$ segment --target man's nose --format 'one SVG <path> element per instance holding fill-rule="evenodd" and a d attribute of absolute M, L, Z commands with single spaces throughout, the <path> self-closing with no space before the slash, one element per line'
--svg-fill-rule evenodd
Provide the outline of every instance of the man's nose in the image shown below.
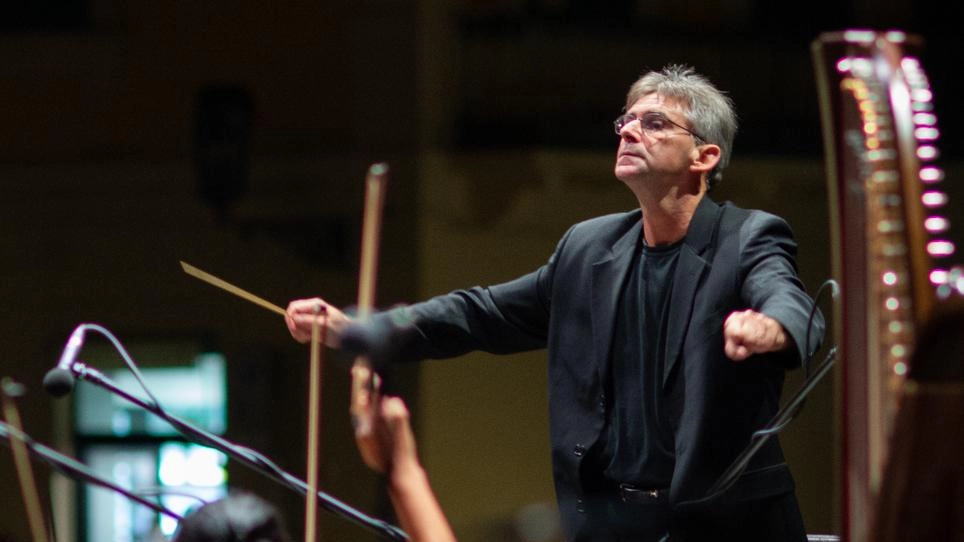
<path fill-rule="evenodd" d="M 641 139 L 642 128 L 639 119 L 633 119 L 622 126 L 619 132 L 621 138 L 629 141 L 636 142 Z"/>

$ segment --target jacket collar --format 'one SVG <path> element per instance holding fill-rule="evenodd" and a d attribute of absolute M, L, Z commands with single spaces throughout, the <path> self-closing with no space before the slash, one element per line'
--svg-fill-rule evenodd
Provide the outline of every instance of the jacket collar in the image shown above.
<path fill-rule="evenodd" d="M 710 266 L 708 250 L 712 244 L 723 208 L 705 195 L 696 208 L 684 239 L 674 277 L 674 285 L 671 293 L 667 327 L 666 358 L 664 362 L 664 385 L 668 380 L 678 358 L 683 339 L 688 328 L 697 287 L 703 275 Z M 614 321 L 620 296 L 642 233 L 642 213 L 637 209 L 626 217 L 632 222 L 623 235 L 614 242 L 608 254 L 593 264 L 590 292 L 593 315 L 593 351 L 599 378 L 603 379 L 608 368 L 614 329 Z"/>
<path fill-rule="evenodd" d="M 684 238 L 684 244 L 690 247 L 695 254 L 702 255 L 712 242 L 719 220 L 722 207 L 708 196 L 704 196 L 699 203 L 692 218 Z"/>
<path fill-rule="evenodd" d="M 705 273 L 711 268 L 712 250 L 723 208 L 705 195 L 697 208 L 691 221 L 681 249 L 674 276 L 666 327 L 666 345 L 663 369 L 663 386 L 667 384 L 680 356 L 680 351 L 691 320 L 696 293 Z"/>

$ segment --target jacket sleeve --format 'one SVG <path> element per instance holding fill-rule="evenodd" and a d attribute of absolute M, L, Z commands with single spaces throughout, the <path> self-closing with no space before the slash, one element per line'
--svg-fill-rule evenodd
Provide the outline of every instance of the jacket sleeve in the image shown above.
<path fill-rule="evenodd" d="M 455 357 L 472 351 L 480 351 L 503 354 L 545 348 L 548 335 L 552 282 L 557 260 L 569 234 L 567 233 L 547 263 L 535 271 L 508 282 L 486 287 L 476 286 L 432 298 L 426 301 L 393 309 L 373 316 L 373 323 L 385 331 L 382 335 L 392 343 L 393 360 L 401 362 Z"/>
<path fill-rule="evenodd" d="M 796 245 L 788 224 L 780 218 L 770 214 L 756 211 L 741 226 L 741 272 L 743 276 L 741 295 L 748 306 L 778 321 L 794 342 L 796 356 L 788 356 L 787 365 L 796 367 L 813 352 L 817 350 L 823 337 L 825 324 L 823 316 L 807 293 L 798 276 L 796 261 Z"/>

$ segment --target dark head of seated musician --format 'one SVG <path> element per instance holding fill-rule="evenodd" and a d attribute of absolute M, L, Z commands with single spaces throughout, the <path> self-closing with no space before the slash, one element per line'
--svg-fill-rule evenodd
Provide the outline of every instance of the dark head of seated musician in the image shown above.
<path fill-rule="evenodd" d="M 227 497 L 204 505 L 182 520 L 172 542 L 290 542 L 281 518 L 276 509 L 270 503 L 248 492 L 235 492 Z"/>
<path fill-rule="evenodd" d="M 673 540 L 806 540 L 806 536 L 794 491 L 794 483 L 777 439 L 766 441 L 728 492 L 706 499 L 709 489 L 778 410 L 786 370 L 796 368 L 823 338 L 824 322 L 819 312 L 807 330 L 813 302 L 798 277 L 795 242 L 788 223 L 773 214 L 713 201 L 707 191 L 720 180 L 731 157 L 738 120 L 731 99 L 690 67 L 674 65 L 645 74 L 631 85 L 623 108 L 613 124 L 618 143 L 613 172 L 635 198 L 636 208 L 576 223 L 563 236 L 542 266 L 526 275 L 496 285 L 469 288 L 375 314 L 365 325 L 377 330 L 369 340 L 382 357 L 391 351 L 391 363 L 455 357 L 476 349 L 499 354 L 547 348 L 550 430 L 555 487 L 562 524 L 569 540 L 658 540 L 668 532 Z M 352 319 L 320 298 L 291 301 L 285 320 L 294 339 L 307 342 L 319 305 L 326 308 L 329 344 L 336 346 Z"/>

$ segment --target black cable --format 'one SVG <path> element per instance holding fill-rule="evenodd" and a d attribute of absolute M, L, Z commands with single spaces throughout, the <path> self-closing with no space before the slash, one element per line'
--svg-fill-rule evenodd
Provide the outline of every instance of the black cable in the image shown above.
<path fill-rule="evenodd" d="M 23 442 L 30 452 L 56 469 L 72 478 L 76 479 L 111 490 L 145 506 L 179 521 L 182 517 L 162 506 L 137 495 L 93 473 L 87 466 L 73 458 L 61 454 L 55 450 L 37 442 L 27 434 L 3 422 L 0 422 L 0 438 L 9 441 L 13 439 Z"/>
<path fill-rule="evenodd" d="M 146 496 L 160 497 L 169 496 L 178 496 L 196 500 L 202 505 L 211 503 L 210 502 L 199 496 L 189 492 L 185 491 L 172 490 L 164 487 L 153 486 L 139 489 L 134 492 L 139 495 Z"/>
<path fill-rule="evenodd" d="M 802 363 L 804 370 L 804 374 L 807 379 L 810 375 L 810 368 L 809 363 L 815 355 L 819 349 L 819 342 L 811 351 L 810 342 L 810 336 L 812 329 L 813 321 L 821 298 L 827 288 L 831 289 L 832 300 L 838 299 L 840 289 L 838 283 L 833 279 L 828 279 L 822 283 L 814 297 L 814 302 L 809 313 L 805 335 L 805 343 L 804 347 L 807 353 Z"/>
<path fill-rule="evenodd" d="M 807 353 L 802 363 L 805 369 L 805 382 L 798 391 L 764 428 L 752 433 L 749 443 L 724 472 L 703 498 L 684 503 L 690 505 L 708 502 L 718 497 L 731 488 L 743 473 L 754 455 L 770 437 L 782 431 L 801 411 L 806 397 L 832 366 L 836 358 L 837 350 L 836 346 L 831 347 L 823 361 L 811 376 L 808 366 L 820 348 L 810 349 L 810 334 L 812 330 L 813 320 L 823 294 L 830 288 L 833 300 L 839 295 L 839 287 L 834 279 L 828 279 L 821 285 L 816 294 L 808 318 L 804 347 Z"/>
<path fill-rule="evenodd" d="M 94 324 L 87 324 L 88 328 L 97 331 L 109 339 L 132 372 L 150 400 L 145 400 L 127 393 L 109 380 L 105 375 L 79 361 L 73 363 L 69 369 L 76 377 L 101 386 L 156 415 L 168 423 L 188 439 L 217 449 L 253 468 L 296 491 L 308 495 L 308 487 L 306 483 L 285 471 L 270 459 L 258 452 L 201 430 L 169 413 L 163 408 L 147 387 L 132 358 L 117 338 L 107 328 Z M 406 533 L 394 526 L 365 514 L 319 490 L 316 496 L 323 508 L 389 539 L 405 541 L 410 540 Z"/>
<path fill-rule="evenodd" d="M 147 403 L 153 408 L 149 409 L 156 415 L 174 427 L 183 427 L 183 422 L 169 414 L 145 383 L 143 376 L 130 354 L 116 336 L 106 328 L 97 324 L 85 324 L 86 329 L 98 332 L 110 341 L 148 398 Z M 253 462 L 278 474 L 285 472 L 280 467 L 267 457 L 254 450 L 225 440 L 226 443 Z"/>

